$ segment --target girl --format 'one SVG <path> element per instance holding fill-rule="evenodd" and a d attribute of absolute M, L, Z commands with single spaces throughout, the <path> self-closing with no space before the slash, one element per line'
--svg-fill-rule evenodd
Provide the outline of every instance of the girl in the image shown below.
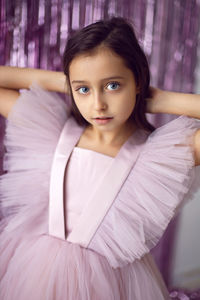
<path fill-rule="evenodd" d="M 5 300 L 134 300 L 170 299 L 167 289 L 150 253 L 163 234 L 168 224 L 191 193 L 195 193 L 195 184 L 196 166 L 200 164 L 200 120 L 200 99 L 198 95 L 171 93 L 149 88 L 149 71 L 146 58 L 137 41 L 132 27 L 125 19 L 114 17 L 106 21 L 99 21 L 80 30 L 68 39 L 64 54 L 64 73 L 6 67 L 1 67 L 1 113 L 6 119 L 4 170 L 0 183 L 3 218 L 1 222 L 0 251 L 1 249 L 0 299 Z M 180 114 L 180 117 L 157 129 L 147 122 L 145 112 L 154 113 L 169 113 Z M 51 91 L 70 93 L 71 104 L 64 102 L 57 94 Z M 19 95 L 18 89 L 29 89 Z M 64 83 L 67 78 L 66 90 Z"/>

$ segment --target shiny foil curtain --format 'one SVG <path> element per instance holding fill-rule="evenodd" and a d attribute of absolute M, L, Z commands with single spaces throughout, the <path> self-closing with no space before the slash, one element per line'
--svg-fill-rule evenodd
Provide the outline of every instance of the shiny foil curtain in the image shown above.
<path fill-rule="evenodd" d="M 198 36 L 200 17 L 200 0 L 87 0 L 1 0 L 1 5 L 0 22 L 1 26 L 0 37 L 0 65 L 4 64 L 25 67 L 25 66 L 56 70 L 62 70 L 62 56 L 68 34 L 73 30 L 80 28 L 101 18 L 106 19 L 113 15 L 126 17 L 133 23 L 138 38 L 148 58 L 150 66 L 152 78 L 152 85 L 170 90 L 179 91 L 192 92 L 194 83 L 194 71 L 196 63 Z"/>
<path fill-rule="evenodd" d="M 146 54 L 149 62 L 151 73 L 151 85 L 168 90 L 187 92 L 193 92 L 195 81 L 195 69 L 197 57 L 198 37 L 200 22 L 200 0 L 86 0 L 0 0 L 0 64 L 5 65 L 40 68 L 54 70 L 62 70 L 62 56 L 68 34 L 74 30 L 82 27 L 100 19 L 108 19 L 111 15 L 120 16 L 128 18 L 134 26 L 135 31 L 140 43 Z M 153 251 L 157 262 L 167 284 L 169 283 L 170 275 L 170 259 L 173 248 L 173 240 L 175 237 L 176 221 L 172 221 L 159 245 Z M 176 116 L 158 114 L 154 116 L 148 116 L 150 120 L 156 127 L 162 125 Z M 4 123 L 1 119 L 1 136 L 3 135 L 4 129 Z M 3 147 L 0 152 L 3 153 Z"/>

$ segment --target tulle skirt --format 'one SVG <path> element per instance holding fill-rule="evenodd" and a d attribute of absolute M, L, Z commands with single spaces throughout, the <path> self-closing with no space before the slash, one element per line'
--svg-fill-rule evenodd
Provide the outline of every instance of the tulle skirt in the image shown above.
<path fill-rule="evenodd" d="M 169 299 L 168 292 L 157 268 L 150 254 L 146 254 L 141 260 L 137 260 L 121 268 L 112 268 L 109 264 L 106 258 L 95 252 L 75 244 L 46 235 L 36 236 L 17 236 L 10 232 L 2 232 L 0 240 L 1 264 L 0 273 L 0 300 L 7 300 L 78 300 L 138 300 Z"/>

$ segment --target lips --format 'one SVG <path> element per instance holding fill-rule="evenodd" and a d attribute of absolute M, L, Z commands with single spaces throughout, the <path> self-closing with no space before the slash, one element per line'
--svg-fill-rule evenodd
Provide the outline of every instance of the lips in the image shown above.
<path fill-rule="evenodd" d="M 113 117 L 97 117 L 93 119 L 101 119 L 99 120 L 104 119 L 102 120 L 107 119 L 111 119 Z"/>
<path fill-rule="evenodd" d="M 96 123 L 96 124 L 100 125 L 104 125 L 109 123 L 109 121 L 110 123 L 113 118 L 114 117 L 96 117 L 98 118 L 94 118 L 94 120 Z"/>

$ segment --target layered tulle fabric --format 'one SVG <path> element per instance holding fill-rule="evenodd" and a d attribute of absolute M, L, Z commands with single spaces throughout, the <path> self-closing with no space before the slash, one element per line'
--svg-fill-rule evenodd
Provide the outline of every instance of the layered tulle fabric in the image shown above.
<path fill-rule="evenodd" d="M 6 152 L 4 156 L 3 167 L 6 172 L 0 179 L 0 189 L 1 209 L 4 217 L 1 223 L 1 229 L 6 226 L 5 230 L 9 231 L 16 229 L 23 233 L 23 227 L 24 221 L 35 233 L 42 233 L 46 232 L 47 222 L 48 198 L 48 194 L 50 171 L 55 148 L 62 129 L 68 117 L 69 110 L 68 110 L 65 102 L 55 93 L 48 93 L 44 91 L 36 85 L 33 85 L 30 91 L 23 91 L 15 104 L 6 121 L 6 129 L 4 141 Z M 11 218 L 12 222 L 8 222 Z"/>
<path fill-rule="evenodd" d="M 100 253 L 107 258 L 112 267 L 116 267 L 123 266 L 134 261 L 135 259 L 139 259 L 145 254 L 149 252 L 158 242 L 170 221 L 175 215 L 183 204 L 200 188 L 199 180 L 200 176 L 199 167 L 194 168 L 194 146 L 193 141 L 195 132 L 200 126 L 200 121 L 195 119 L 184 116 L 180 117 L 157 129 L 149 136 L 134 167 L 119 193 L 112 207 L 104 219 L 90 243 L 89 248 L 94 250 Z M 186 194 L 190 191 L 190 197 Z"/>
<path fill-rule="evenodd" d="M 27 237 L 22 240 L 18 240 L 17 244 L 10 257 L 8 253 L 4 255 L 7 262 L 7 267 L 2 277 L 0 285 L 0 295 L 2 300 L 24 300 L 28 299 L 35 300 L 61 300 L 66 299 L 75 300 L 122 300 L 145 299 L 149 300 L 156 299 L 168 299 L 168 294 L 164 284 L 158 287 L 157 280 L 157 276 L 160 276 L 156 267 L 152 269 L 153 262 L 150 256 L 144 257 L 139 261 L 134 262 L 134 265 L 128 265 L 124 268 L 112 269 L 105 258 L 88 249 L 82 248 L 79 245 L 70 243 L 45 235 L 41 235 L 37 237 Z M 13 234 L 9 239 L 13 239 Z"/>
<path fill-rule="evenodd" d="M 34 85 L 30 91 L 24 92 L 17 101 L 8 117 L 4 142 L 7 151 L 4 158 L 4 169 L 6 173 L 0 177 L 0 195 L 3 217 L 0 224 L 1 228 L 0 243 L 0 300 L 59 300 L 63 299 L 74 300 L 134 300 L 168 299 L 168 293 L 159 273 L 151 257 L 148 252 L 158 241 L 169 222 L 180 206 L 191 187 L 195 174 L 192 138 L 195 130 L 200 127 L 199 121 L 185 117 L 181 117 L 162 127 L 149 136 L 134 168 L 94 236 L 88 248 L 49 236 L 48 230 L 49 181 L 54 152 L 62 129 L 69 115 L 69 111 L 65 102 L 55 94 L 46 92 Z"/>

